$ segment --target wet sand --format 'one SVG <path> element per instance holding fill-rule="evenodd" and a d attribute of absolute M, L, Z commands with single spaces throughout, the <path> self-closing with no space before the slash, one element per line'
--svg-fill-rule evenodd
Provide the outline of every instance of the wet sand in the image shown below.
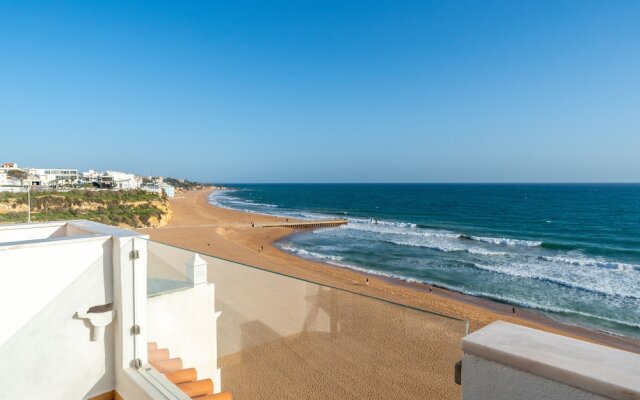
<path fill-rule="evenodd" d="M 314 282 L 469 321 L 472 332 L 498 319 L 626 350 L 640 353 L 640 342 L 630 339 L 558 322 L 535 312 L 519 308 L 514 316 L 510 305 L 453 292 L 442 288 L 384 278 L 297 257 L 272 246 L 275 241 L 296 233 L 296 229 L 277 227 L 259 227 L 263 223 L 284 222 L 286 218 L 281 218 L 242 212 L 215 207 L 208 204 L 209 189 L 185 193 L 170 200 L 173 210 L 173 217 L 168 225 L 158 228 L 141 230 L 154 240 L 206 254 L 254 266 Z M 369 278 L 369 285 L 364 284 Z"/>

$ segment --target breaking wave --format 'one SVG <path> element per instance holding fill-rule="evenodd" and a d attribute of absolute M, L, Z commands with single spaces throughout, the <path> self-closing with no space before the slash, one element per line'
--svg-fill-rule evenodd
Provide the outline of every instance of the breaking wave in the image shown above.
<path fill-rule="evenodd" d="M 593 267 L 617 270 L 630 272 L 633 271 L 640 271 L 640 265 L 635 264 L 623 263 L 591 258 L 578 258 L 563 256 L 540 256 L 539 259 L 546 261 L 557 263 L 563 263 L 568 265 L 584 267 Z"/>
<path fill-rule="evenodd" d="M 343 257 L 339 256 L 322 254 L 315 252 L 310 251 L 300 248 L 294 246 L 289 243 L 277 243 L 276 245 L 281 249 L 288 252 L 293 253 L 305 258 L 311 258 L 321 260 L 339 261 L 343 260 Z"/>
<path fill-rule="evenodd" d="M 542 241 L 535 241 L 518 239 L 504 238 L 485 237 L 479 236 L 470 236 L 469 238 L 472 240 L 484 242 L 496 245 L 518 246 L 533 247 L 542 246 Z"/>
<path fill-rule="evenodd" d="M 475 263 L 471 265 L 475 268 L 489 272 L 502 274 L 514 277 L 529 279 L 534 279 L 570 288 L 612 297 L 621 297 L 635 300 L 640 299 L 639 291 L 640 287 L 631 280 L 618 279 L 613 282 L 610 276 L 602 275 L 598 276 L 581 273 L 563 273 L 558 271 L 549 265 L 540 265 L 525 263 L 512 262 L 507 264 L 487 264 Z"/>

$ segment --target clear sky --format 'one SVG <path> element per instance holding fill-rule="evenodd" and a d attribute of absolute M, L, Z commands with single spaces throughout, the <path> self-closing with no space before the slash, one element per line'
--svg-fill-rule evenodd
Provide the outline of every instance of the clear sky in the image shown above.
<path fill-rule="evenodd" d="M 201 1 L 120 1 L 34 2 L 0 0 L 0 161 L 16 161 L 25 166 L 112 169 L 217 182 L 478 182 L 539 181 L 640 181 L 640 1 L 366 1 Z"/>

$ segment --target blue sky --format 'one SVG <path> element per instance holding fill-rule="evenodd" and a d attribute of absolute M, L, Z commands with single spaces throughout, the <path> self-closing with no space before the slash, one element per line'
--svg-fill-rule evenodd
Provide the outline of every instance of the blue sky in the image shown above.
<path fill-rule="evenodd" d="M 0 0 L 0 159 L 31 166 L 113 169 L 218 182 L 473 182 L 640 181 L 640 1 L 501 1 L 497 2 L 359 1 L 261 1 L 145 2 L 125 1 L 33 2 Z"/>

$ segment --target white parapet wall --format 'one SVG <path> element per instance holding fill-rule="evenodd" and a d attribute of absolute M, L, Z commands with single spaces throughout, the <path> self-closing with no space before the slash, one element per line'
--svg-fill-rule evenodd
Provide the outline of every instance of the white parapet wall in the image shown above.
<path fill-rule="evenodd" d="M 68 237 L 61 234 L 61 224 L 36 224 L 31 226 L 2 227 L 5 243 L 0 243 L 0 308 L 3 312 L 0 329 L 0 399 L 71 398 L 79 399 L 112 390 L 115 384 L 113 326 L 108 326 L 101 341 L 91 341 L 91 327 L 85 321 L 75 317 L 76 311 L 113 303 L 111 237 L 107 235 L 91 235 Z"/>
<path fill-rule="evenodd" d="M 207 274 L 208 263 L 195 253 L 151 241 L 148 245 L 148 276 L 152 282 L 156 283 L 155 287 L 148 287 L 149 296 L 147 300 L 147 341 L 156 342 L 159 347 L 168 349 L 172 358 L 181 358 L 184 368 L 196 368 L 199 379 L 211 379 L 214 383 L 214 393 L 219 393 L 222 387 L 221 372 L 217 365 L 218 356 L 217 337 L 217 320 L 221 313 L 215 310 L 215 284 L 208 283 Z"/>
<path fill-rule="evenodd" d="M 214 393 L 219 393 L 222 386 L 220 370 L 217 366 L 217 332 L 216 325 L 219 314 L 215 312 L 215 301 L 214 284 L 197 284 L 194 287 L 156 295 L 148 299 L 147 308 L 148 340 L 157 343 L 160 348 L 168 348 L 172 357 L 182 358 L 184 368 L 196 368 L 198 375 L 198 379 L 212 379 L 214 383 Z"/>
<path fill-rule="evenodd" d="M 132 303 L 132 273 L 135 266 L 129 255 L 134 248 L 134 239 L 140 239 L 135 247 L 141 254 L 135 265 L 142 277 L 141 282 L 146 283 L 146 242 L 144 235 L 88 221 L 66 221 L 62 222 L 7 225 L 0 226 L 0 365 L 0 400 L 29 399 L 86 399 L 116 390 L 126 399 L 150 400 L 158 398 L 158 390 L 132 367 L 134 339 L 130 332 L 134 307 Z M 146 284 L 139 289 L 138 322 L 145 333 Z M 102 326 L 106 321 L 97 321 L 94 316 L 109 309 L 113 317 L 101 332 L 96 332 L 94 323 Z M 144 347 L 136 357 L 147 358 Z M 143 334 L 139 340 L 146 341 Z"/>
<path fill-rule="evenodd" d="M 498 321 L 465 337 L 462 342 L 463 357 L 462 366 L 462 400 L 532 400 L 536 399 L 563 400 L 597 400 L 608 399 L 625 400 L 640 399 L 640 355 L 504 322 Z"/>

